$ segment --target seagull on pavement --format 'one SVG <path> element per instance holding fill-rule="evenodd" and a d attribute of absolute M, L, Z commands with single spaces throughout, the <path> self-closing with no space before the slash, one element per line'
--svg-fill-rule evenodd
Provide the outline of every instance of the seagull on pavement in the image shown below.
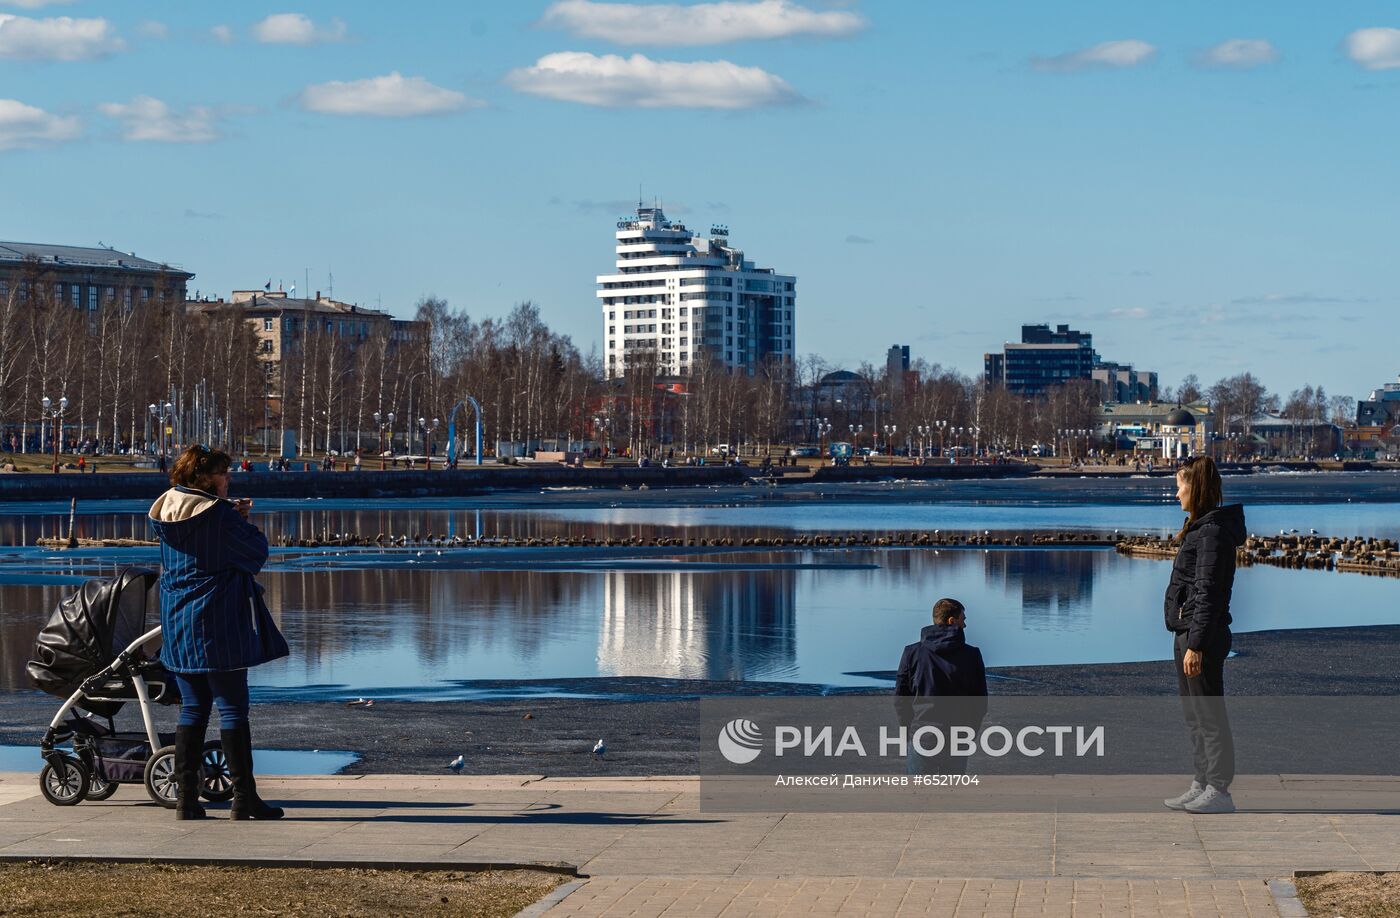
<path fill-rule="evenodd" d="M 606 747 L 603 739 L 599 738 L 592 750 L 593 754 L 600 757 L 605 754 Z"/>
<path fill-rule="evenodd" d="M 454 771 L 459 771 L 465 766 L 465 760 L 463 755 L 459 754 L 453 761 L 446 766 L 448 768 Z"/>

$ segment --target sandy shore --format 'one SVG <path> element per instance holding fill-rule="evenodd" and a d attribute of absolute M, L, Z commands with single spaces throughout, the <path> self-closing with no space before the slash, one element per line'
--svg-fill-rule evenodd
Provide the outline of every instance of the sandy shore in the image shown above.
<path fill-rule="evenodd" d="M 420 702 L 378 702 L 370 707 L 353 707 L 337 702 L 255 703 L 252 716 L 257 744 L 266 748 L 348 750 L 362 755 L 348 773 L 437 773 L 459 753 L 467 760 L 465 772 L 587 775 L 694 774 L 698 743 L 694 699 L 705 695 L 821 694 L 832 690 L 807 685 L 612 678 L 549 681 L 560 690 L 607 697 Z M 1227 692 L 1242 695 L 1400 695 L 1400 679 L 1393 667 L 1400 654 L 1400 626 L 1373 627 L 1275 631 L 1235 635 L 1236 653 L 1227 666 Z M 1175 681 L 1168 662 L 1140 663 L 1002 668 L 990 672 L 992 694 L 1079 695 L 1174 695 Z M 0 743 L 35 745 L 58 702 L 35 691 L 5 696 L 0 704 Z M 589 752 L 598 738 L 607 739 L 607 756 L 600 759 Z M 519 683 L 482 683 L 481 689 L 507 689 Z M 173 722 L 174 709 L 164 708 L 160 717 Z M 884 689 L 857 689 L 854 693 L 883 694 Z"/>

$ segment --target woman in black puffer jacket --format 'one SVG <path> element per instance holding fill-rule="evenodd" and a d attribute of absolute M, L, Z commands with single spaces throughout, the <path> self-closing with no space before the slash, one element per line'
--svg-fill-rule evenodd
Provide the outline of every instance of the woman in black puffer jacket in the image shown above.
<path fill-rule="evenodd" d="M 1170 808 L 1196 813 L 1228 813 L 1236 809 L 1228 791 L 1235 769 L 1233 740 L 1224 701 L 1223 665 L 1232 645 L 1230 603 L 1236 563 L 1236 551 L 1246 540 L 1245 520 L 1241 504 L 1222 506 L 1222 481 L 1212 458 L 1195 456 L 1177 471 L 1177 499 L 1189 515 L 1176 539 L 1178 548 L 1164 602 L 1165 625 L 1174 635 L 1174 662 L 1183 709 L 1192 745 L 1195 776 L 1190 789 L 1181 796 L 1163 801 Z"/>

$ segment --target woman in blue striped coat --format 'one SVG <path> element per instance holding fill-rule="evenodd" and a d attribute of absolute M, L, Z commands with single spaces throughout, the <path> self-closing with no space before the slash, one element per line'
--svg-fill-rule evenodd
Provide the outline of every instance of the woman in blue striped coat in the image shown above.
<path fill-rule="evenodd" d="M 163 664 L 175 675 L 183 704 L 176 732 L 177 819 L 205 818 L 198 800 L 203 742 L 212 707 L 219 707 L 222 743 L 234 789 L 231 819 L 277 819 L 284 811 L 266 804 L 257 796 L 248 719 L 248 668 L 287 655 L 288 649 L 262 597 L 262 588 L 254 579 L 270 554 L 267 539 L 248 519 L 252 500 L 228 500 L 231 460 L 228 454 L 200 445 L 186 449 L 176 460 L 169 474 L 173 487 L 157 498 L 148 515 L 160 541 L 162 568 L 160 583 Z"/>

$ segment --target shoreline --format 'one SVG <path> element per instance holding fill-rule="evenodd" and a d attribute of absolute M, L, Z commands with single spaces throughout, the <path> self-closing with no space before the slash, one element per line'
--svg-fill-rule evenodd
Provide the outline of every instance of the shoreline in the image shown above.
<path fill-rule="evenodd" d="M 725 487 L 777 492 L 888 486 L 892 484 L 947 486 L 960 483 L 1055 482 L 1090 480 L 1103 483 L 1149 481 L 1159 486 L 1174 474 L 1171 468 L 1135 470 L 1113 466 L 1047 467 L 1017 462 L 1002 464 L 824 466 L 813 469 L 780 468 L 771 476 L 762 476 L 756 466 L 647 466 L 623 465 L 574 467 L 552 464 L 471 467 L 448 470 L 254 472 L 237 474 L 232 483 L 233 494 L 262 499 L 304 498 L 342 500 L 469 497 L 549 491 L 609 491 L 620 495 L 644 490 L 699 491 Z M 103 474 L 17 472 L 0 475 L 0 502 L 12 503 L 81 500 L 151 500 L 168 486 L 164 474 L 144 472 Z M 1336 463 L 1337 467 L 1311 462 L 1221 467 L 1233 482 L 1284 475 L 1383 475 L 1400 469 L 1375 463 Z"/>
<path fill-rule="evenodd" d="M 509 687 L 544 684 L 588 691 L 595 697 L 526 697 L 465 701 L 382 701 L 368 708 L 327 701 L 253 703 L 252 720 L 255 743 L 262 748 L 349 751 L 361 755 L 345 774 L 449 774 L 444 765 L 460 753 L 468 760 L 462 773 L 594 776 L 695 774 L 698 743 L 694 700 L 709 695 L 759 695 L 890 694 L 891 688 L 837 688 L 803 684 L 606 677 L 590 679 L 479 682 L 474 685 Z M 1255 631 L 1235 635 L 1235 655 L 1227 664 L 1227 695 L 1400 695 L 1400 675 L 1392 667 L 1400 653 L 1400 625 Z M 1176 687 L 1168 660 L 1151 662 L 1003 667 L 988 670 L 992 695 L 1175 695 Z M 6 695 L 0 709 L 0 743 L 34 745 L 61 701 L 36 691 Z M 596 739 L 607 739 L 608 757 L 597 759 L 589 753 Z M 174 722 L 175 708 L 158 708 L 160 723 Z"/>

